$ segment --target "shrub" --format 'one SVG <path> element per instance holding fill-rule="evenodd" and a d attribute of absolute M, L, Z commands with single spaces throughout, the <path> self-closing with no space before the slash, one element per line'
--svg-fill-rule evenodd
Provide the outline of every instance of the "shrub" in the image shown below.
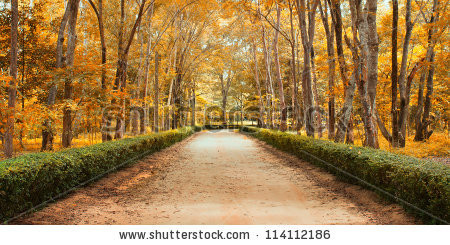
<path fill-rule="evenodd" d="M 241 131 L 252 133 L 251 135 L 277 148 L 295 155 L 302 159 L 325 168 L 329 171 L 353 183 L 361 184 L 370 187 L 354 178 L 335 169 L 341 169 L 389 193 L 446 221 L 450 221 L 450 187 L 449 183 L 450 167 L 443 164 L 388 152 L 381 150 L 331 142 L 323 140 L 265 129 L 260 129 L 252 127 L 244 127 Z M 429 222 L 439 222 L 423 214 L 412 209 L 403 203 L 402 204 L 409 210 Z"/>
<path fill-rule="evenodd" d="M 8 219 L 19 213 L 45 201 L 52 197 L 72 188 L 128 161 L 132 162 L 144 156 L 160 150 L 177 142 L 185 138 L 195 131 L 191 128 L 183 128 L 178 130 L 174 130 L 143 136 L 102 143 L 85 147 L 69 149 L 52 153 L 39 153 L 29 154 L 10 159 L 0 162 L 0 222 Z"/>

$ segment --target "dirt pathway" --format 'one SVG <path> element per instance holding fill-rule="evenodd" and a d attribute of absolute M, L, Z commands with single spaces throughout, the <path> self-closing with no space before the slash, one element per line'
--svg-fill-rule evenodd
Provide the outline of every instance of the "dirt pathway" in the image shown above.
<path fill-rule="evenodd" d="M 398 205 L 385 202 L 375 194 L 359 187 L 338 181 L 335 177 L 312 165 L 241 134 L 223 131 L 201 133 L 149 157 L 132 166 L 115 173 L 52 204 L 42 210 L 15 222 L 19 224 L 213 224 L 411 224 L 419 222 L 406 214 Z"/>

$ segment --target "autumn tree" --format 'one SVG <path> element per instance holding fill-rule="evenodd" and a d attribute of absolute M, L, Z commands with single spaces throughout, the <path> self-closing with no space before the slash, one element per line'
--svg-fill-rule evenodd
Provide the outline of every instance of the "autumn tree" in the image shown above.
<path fill-rule="evenodd" d="M 6 157 L 12 157 L 14 149 L 13 146 L 14 129 L 15 115 L 16 91 L 17 72 L 18 34 L 18 15 L 19 17 L 18 8 L 18 0 L 11 0 L 11 10 L 12 15 L 11 24 L 11 32 L 10 71 L 11 76 L 8 89 L 8 104 L 7 121 L 6 128 L 4 145 L 4 149 Z"/>
<path fill-rule="evenodd" d="M 66 9 L 59 28 L 56 52 L 56 68 L 60 69 L 72 66 L 74 61 L 74 56 L 76 45 L 76 41 L 77 37 L 76 32 L 76 26 L 78 14 L 78 11 L 80 0 L 70 0 L 67 4 Z M 63 130 L 63 134 L 62 138 L 63 146 L 67 147 L 70 146 L 72 138 L 72 112 L 68 104 L 64 109 Z M 45 119 L 42 134 L 42 145 L 41 150 L 53 150 L 53 146 L 54 132 L 52 128 L 52 124 L 51 119 Z M 68 101 L 72 99 L 73 90 L 71 78 L 67 76 L 67 79 L 64 83 L 64 98 Z M 58 86 L 59 85 L 55 84 L 50 87 L 48 94 L 47 105 L 51 108 L 55 103 Z M 67 28 L 67 44 L 66 50 L 64 53 L 64 47 L 66 32 Z"/>
<path fill-rule="evenodd" d="M 433 0 L 433 4 L 430 18 L 428 17 L 422 12 L 423 17 L 428 26 L 427 50 L 425 60 L 426 65 L 423 70 L 420 79 L 418 93 L 417 112 L 415 116 L 416 126 L 416 131 L 414 139 L 416 141 L 423 141 L 429 139 L 433 131 L 428 129 L 429 125 L 431 124 L 430 115 L 432 106 L 433 84 L 433 80 L 435 69 L 435 47 L 437 42 L 439 29 L 437 25 L 438 24 L 440 12 L 444 10 L 439 6 L 439 1 Z M 426 87 L 427 91 L 425 97 L 425 101 L 423 96 L 424 90 L 424 82 L 426 78 Z"/>
<path fill-rule="evenodd" d="M 336 77 L 335 70 L 336 68 L 334 43 L 334 28 L 330 28 L 329 20 L 328 15 L 329 17 L 328 10 L 328 2 L 325 0 L 322 4 L 319 0 L 319 9 L 323 26 L 325 31 L 327 48 L 328 64 L 328 138 L 333 139 L 335 135 L 335 83 Z"/>

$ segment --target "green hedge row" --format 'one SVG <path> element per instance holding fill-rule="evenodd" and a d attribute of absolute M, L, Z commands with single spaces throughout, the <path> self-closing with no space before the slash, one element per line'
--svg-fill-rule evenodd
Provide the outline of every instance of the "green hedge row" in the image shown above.
<path fill-rule="evenodd" d="M 28 154 L 0 162 L 0 223 L 30 208 L 86 181 L 124 163 L 128 160 L 135 158 L 139 158 L 157 151 L 169 146 L 189 136 L 199 129 L 187 127 L 182 129 L 167 131 L 159 133 L 113 141 L 80 148 L 75 148 L 52 153 L 38 153 Z"/>
<path fill-rule="evenodd" d="M 265 129 L 260 129 L 252 127 L 243 127 L 242 131 L 251 133 L 255 137 L 277 148 L 295 155 L 302 159 L 323 167 L 329 171 L 351 182 L 361 184 L 360 182 L 337 170 L 333 167 L 341 169 L 377 187 L 418 207 L 447 222 L 450 222 L 450 167 L 443 164 L 388 152 L 381 150 L 331 142 L 323 140 Z M 431 223 L 442 223 L 402 203 L 405 208 Z M 323 162 L 333 164 L 331 166 Z"/>

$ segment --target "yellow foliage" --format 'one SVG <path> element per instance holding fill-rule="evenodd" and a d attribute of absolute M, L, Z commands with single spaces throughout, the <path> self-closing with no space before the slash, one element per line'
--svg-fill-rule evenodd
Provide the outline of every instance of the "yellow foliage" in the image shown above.
<path fill-rule="evenodd" d="M 444 133 L 433 133 L 429 140 L 425 142 L 417 142 L 413 140 L 414 136 L 407 137 L 406 148 L 395 148 L 391 147 L 389 143 L 383 138 L 380 142 L 380 148 L 396 153 L 412 156 L 420 158 L 424 158 L 436 156 L 437 157 L 448 157 L 450 154 L 450 138 L 448 134 Z"/>

